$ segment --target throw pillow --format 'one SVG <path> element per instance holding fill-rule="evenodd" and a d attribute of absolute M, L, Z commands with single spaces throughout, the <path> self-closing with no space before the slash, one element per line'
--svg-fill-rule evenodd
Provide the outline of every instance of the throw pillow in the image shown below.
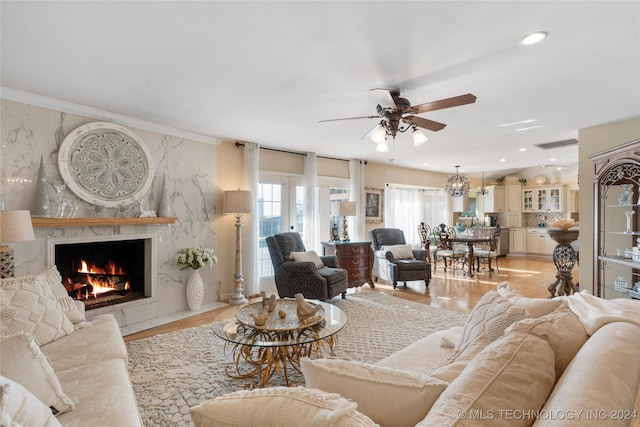
<path fill-rule="evenodd" d="M 0 414 L 0 426 L 30 426 L 53 427 L 61 427 L 59 421 L 53 416 L 52 411 L 21 385 L 7 378 L 0 376 L 0 406 L 3 410 Z"/>
<path fill-rule="evenodd" d="M 449 383 L 454 381 L 460 374 L 472 359 L 491 343 L 491 341 L 486 334 L 482 334 L 476 339 L 469 342 L 460 349 L 456 350 L 443 362 L 428 374 L 433 377 Z"/>
<path fill-rule="evenodd" d="M 14 278 L 8 278 L 0 279 L 0 287 L 7 285 L 19 283 L 26 281 L 32 281 L 38 279 L 44 279 L 43 283 L 49 285 L 53 294 L 57 298 L 67 296 L 68 293 L 62 284 L 62 278 L 56 267 L 54 266 L 46 269 L 40 273 L 31 275 L 27 275 Z"/>
<path fill-rule="evenodd" d="M 0 366 L 0 375 L 18 383 L 28 390 L 44 404 L 55 414 L 66 412 L 74 409 L 73 401 L 63 392 L 59 381 L 53 369 L 33 338 L 26 334 L 18 334 L 0 338 L 0 358 L 2 362 Z"/>
<path fill-rule="evenodd" d="M 489 291 L 480 299 L 472 311 L 466 322 L 455 350 L 457 351 L 462 349 L 471 342 L 477 339 L 484 334 L 492 341 L 496 340 L 504 334 L 504 330 L 513 323 L 530 316 L 524 308 L 514 305 L 505 299 L 496 291 Z"/>
<path fill-rule="evenodd" d="M 404 245 L 396 245 L 382 246 L 381 249 L 384 252 L 392 252 L 394 259 L 414 259 L 414 255 L 410 244 L 406 244 Z"/>
<path fill-rule="evenodd" d="M 497 290 L 499 294 L 513 304 L 520 306 L 526 309 L 533 318 L 541 317 L 567 304 L 565 300 L 558 298 L 551 299 L 541 298 L 531 298 L 522 296 L 509 282 L 504 282 L 498 285 Z"/>
<path fill-rule="evenodd" d="M 313 262 L 318 269 L 324 267 L 324 263 L 313 249 L 312 251 L 300 252 L 291 252 L 290 257 L 296 262 Z"/>
<path fill-rule="evenodd" d="M 261 389 L 245 390 L 230 393 L 206 401 L 190 409 L 191 417 L 196 427 L 229 427 L 233 426 L 242 427 L 253 425 L 276 426 L 298 425 L 302 426 L 341 427 L 374 427 L 375 423 L 356 409 L 356 404 L 338 395 L 301 387 L 270 387 Z"/>
<path fill-rule="evenodd" d="M 554 360 L 553 352 L 547 342 L 533 335 L 518 332 L 508 334 L 490 344 L 470 362 L 457 379 L 448 385 L 424 419 L 415 427 L 439 426 L 470 426 L 483 425 L 511 427 L 528 426 L 534 421 L 533 416 L 544 404 L 553 387 L 555 379 Z M 531 414 L 530 418 L 522 414 Z"/>
<path fill-rule="evenodd" d="M 33 335 L 39 345 L 43 345 L 75 331 L 73 325 L 64 313 L 58 306 L 55 298 L 43 275 L 25 276 L 21 279 L 14 279 L 13 283 L 3 284 L 0 288 L 0 318 L 5 334 L 15 334 L 21 332 L 25 332 Z"/>
<path fill-rule="evenodd" d="M 75 325 L 80 323 L 85 320 L 85 316 L 83 311 L 82 311 L 77 303 L 78 301 L 68 296 L 65 296 L 56 298 L 57 305 L 64 313 L 71 322 L 71 323 Z"/>
<path fill-rule="evenodd" d="M 318 389 L 332 393 L 336 393 L 358 404 L 358 410 L 370 418 L 382 427 L 396 427 L 413 426 L 422 419 L 448 384 L 427 375 L 390 368 L 372 365 L 360 362 L 337 359 L 317 359 L 301 358 L 300 363 L 305 379 L 305 387 Z"/>
<path fill-rule="evenodd" d="M 532 334 L 546 341 L 554 352 L 555 356 L 556 381 L 558 380 L 576 354 L 589 338 L 584 327 L 577 316 L 570 309 L 566 308 L 565 309 L 557 310 L 542 317 L 534 319 L 525 319 L 515 323 L 508 328 L 505 333 L 520 331 Z"/>

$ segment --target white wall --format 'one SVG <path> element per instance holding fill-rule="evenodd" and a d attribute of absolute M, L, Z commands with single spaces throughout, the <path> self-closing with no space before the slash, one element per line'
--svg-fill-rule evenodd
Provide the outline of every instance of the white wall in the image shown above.
<path fill-rule="evenodd" d="M 156 175 L 148 200 L 150 209 L 158 209 L 163 174 L 167 174 L 177 222 L 171 225 L 45 228 L 35 228 L 36 241 L 12 243 L 16 259 L 16 275 L 35 273 L 54 263 L 47 259 L 47 237 L 64 237 L 144 233 L 158 233 L 158 252 L 156 302 L 129 314 L 129 320 L 144 320 L 187 309 L 185 290 L 189 270 L 179 271 L 174 261 L 176 252 L 179 248 L 199 245 L 216 248 L 217 226 L 215 219 L 217 146 L 135 128 L 130 128 L 145 144 L 151 153 L 156 167 Z M 1 105 L 0 198 L 3 209 L 30 209 L 34 198 L 36 177 L 41 156 L 43 156 L 48 178 L 55 183 L 62 182 L 57 166 L 58 147 L 67 135 L 77 127 L 98 120 L 7 100 L 1 100 Z M 204 303 L 216 302 L 217 286 L 217 265 L 212 270 L 204 269 L 200 271 L 206 285 Z M 66 193 L 80 205 L 78 216 L 86 216 L 89 205 L 71 193 Z M 8 177 L 23 176 L 33 181 L 27 184 L 8 183 Z M 112 210 L 105 216 L 113 216 Z"/>

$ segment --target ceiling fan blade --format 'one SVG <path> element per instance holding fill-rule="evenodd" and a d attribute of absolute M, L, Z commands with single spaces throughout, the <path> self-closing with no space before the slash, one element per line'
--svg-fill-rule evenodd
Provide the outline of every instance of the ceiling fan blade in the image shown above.
<path fill-rule="evenodd" d="M 437 110 L 459 106 L 474 103 L 477 99 L 475 95 L 470 94 L 467 94 L 454 97 L 426 103 L 410 107 L 412 113 L 417 114 Z"/>
<path fill-rule="evenodd" d="M 351 120 L 360 119 L 378 119 L 382 117 L 382 116 L 375 115 L 373 116 L 367 116 L 353 117 L 345 118 L 327 119 L 318 121 L 318 123 L 328 122 L 335 121 Z"/>
<path fill-rule="evenodd" d="M 361 137 L 361 140 L 371 136 L 372 132 L 380 125 L 378 124 L 377 124 L 373 127 L 366 133 Z"/>
<path fill-rule="evenodd" d="M 402 120 L 406 123 L 413 124 L 419 127 L 436 132 L 446 127 L 446 124 L 441 123 L 423 118 L 415 116 L 405 116 Z"/>
<path fill-rule="evenodd" d="M 374 88 L 369 91 L 378 91 L 379 96 L 378 103 L 383 109 L 388 110 L 394 111 L 398 109 L 397 105 L 391 91 L 389 89 L 379 88 Z M 397 94 L 399 92 L 393 91 Z"/>

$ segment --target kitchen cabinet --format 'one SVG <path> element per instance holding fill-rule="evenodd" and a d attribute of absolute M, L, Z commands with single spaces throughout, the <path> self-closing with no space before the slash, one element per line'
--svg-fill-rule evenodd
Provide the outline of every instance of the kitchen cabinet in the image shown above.
<path fill-rule="evenodd" d="M 565 202 L 564 194 L 565 190 L 563 186 L 542 186 L 540 187 L 531 187 L 523 189 L 522 194 L 522 212 L 565 212 Z"/>
<path fill-rule="evenodd" d="M 567 203 L 567 212 L 574 213 L 579 212 L 579 191 L 577 190 L 569 190 L 568 192 Z"/>
<path fill-rule="evenodd" d="M 485 188 L 488 190 L 487 194 L 483 195 L 483 207 L 484 213 L 501 213 L 505 211 L 505 188 L 501 186 L 492 185 Z"/>
<path fill-rule="evenodd" d="M 640 139 L 639 139 L 590 156 L 595 166 L 593 199 L 594 203 L 594 222 L 593 247 L 594 255 L 593 276 L 595 280 L 593 292 L 598 296 L 606 299 L 621 298 L 629 298 L 640 299 L 640 253 L 632 251 L 639 246 L 640 232 L 640 206 L 638 196 L 640 189 Z"/>
<path fill-rule="evenodd" d="M 465 212 L 470 209 L 469 208 L 469 199 L 468 195 L 464 195 L 459 197 L 455 197 L 451 196 L 452 202 L 452 211 L 455 212 Z"/>
<path fill-rule="evenodd" d="M 514 227 L 518 228 L 522 226 L 522 185 L 507 185 L 505 193 L 505 215 L 504 213 L 505 222 L 504 226 L 509 228 Z"/>
<path fill-rule="evenodd" d="M 526 229 L 522 228 L 510 228 L 509 233 L 510 231 L 510 240 L 509 253 L 526 253 Z"/>
<path fill-rule="evenodd" d="M 533 229 L 527 229 L 526 238 L 526 252 L 530 254 L 537 254 L 552 255 L 554 249 L 557 244 L 548 234 L 546 228 L 541 228 Z"/>

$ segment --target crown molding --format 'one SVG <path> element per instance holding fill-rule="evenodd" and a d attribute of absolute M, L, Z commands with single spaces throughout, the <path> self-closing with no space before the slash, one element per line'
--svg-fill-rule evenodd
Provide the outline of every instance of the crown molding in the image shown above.
<path fill-rule="evenodd" d="M 220 144 L 221 140 L 210 136 L 194 133 L 147 121 L 82 105 L 77 104 L 11 88 L 0 86 L 0 98 L 8 100 L 60 111 L 87 117 L 102 121 L 113 122 L 122 125 L 178 137 L 200 142 L 216 145 Z"/>

